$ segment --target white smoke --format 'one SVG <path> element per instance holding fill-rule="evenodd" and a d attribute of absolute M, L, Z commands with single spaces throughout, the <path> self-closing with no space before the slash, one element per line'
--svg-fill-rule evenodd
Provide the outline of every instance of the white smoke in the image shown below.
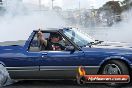
<path fill-rule="evenodd" d="M 52 28 L 53 27 L 61 27 L 66 25 L 64 20 L 61 18 L 60 17 L 56 12 L 50 11 L 39 10 L 39 6 L 31 5 L 24 3 L 20 2 L 23 0 L 5 0 L 3 6 L 6 10 L 5 12 L 4 10 L 4 15 L 0 16 L 0 33 L 1 37 L 0 38 L 0 42 L 3 41 L 8 41 L 23 40 L 27 40 L 27 39 L 32 31 L 33 30 L 37 30 L 38 28 L 42 28 L 44 29 L 48 27 Z"/>
<path fill-rule="evenodd" d="M 117 39 L 118 37 L 119 41 L 127 42 L 131 42 L 132 44 L 132 38 L 131 40 L 132 34 L 132 17 L 131 19 L 132 15 L 132 10 L 128 10 L 130 11 L 127 11 L 122 14 L 124 19 L 118 24 L 113 25 L 113 27 L 114 27 L 118 28 L 119 32 L 117 32 L 117 36 L 115 33 L 114 36 L 115 34 L 115 39 Z"/>
<path fill-rule="evenodd" d="M 93 30 L 89 29 L 88 32 L 91 36 L 95 37 L 95 39 L 97 39 L 107 41 L 114 41 L 125 42 L 132 43 L 132 37 L 131 39 L 132 35 L 132 17 L 131 19 L 132 15 L 132 10 L 128 10 L 130 11 L 127 11 L 122 14 L 122 18 L 123 18 L 121 22 L 117 23 L 116 23 L 111 27 L 99 27 L 98 29 L 98 27 L 94 29 L 95 28 L 91 29 Z"/>

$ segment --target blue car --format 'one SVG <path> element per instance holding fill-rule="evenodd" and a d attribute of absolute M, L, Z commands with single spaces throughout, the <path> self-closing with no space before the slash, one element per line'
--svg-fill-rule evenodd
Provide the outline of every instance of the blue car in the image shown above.
<path fill-rule="evenodd" d="M 4 46 L 0 46 L 0 64 L 9 72 L 9 76 L 13 79 L 17 80 L 38 79 L 76 79 L 77 72 L 79 66 L 84 66 L 87 74 L 125 74 L 129 75 L 131 71 L 132 65 L 132 47 L 125 43 L 113 42 L 106 42 L 92 39 L 92 38 L 85 33 L 82 33 L 79 29 L 73 28 L 63 28 L 59 29 L 55 28 L 50 28 L 52 29 L 42 30 L 45 39 L 49 39 L 51 35 L 51 33 L 54 34 L 58 33 L 61 37 L 61 42 L 57 42 L 66 48 L 63 50 L 41 50 L 39 46 L 39 43 L 37 37 L 38 30 L 34 30 L 29 37 L 27 41 L 23 44 L 15 44 Z M 11 44 L 10 41 L 9 44 Z"/>

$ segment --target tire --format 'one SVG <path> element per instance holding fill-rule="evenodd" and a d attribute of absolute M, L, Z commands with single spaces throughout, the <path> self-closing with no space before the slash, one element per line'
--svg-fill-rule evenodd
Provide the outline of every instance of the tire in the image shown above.
<path fill-rule="evenodd" d="M 6 83 L 8 79 L 8 77 L 7 72 L 5 68 L 1 63 L 0 66 L 0 87 L 4 86 Z"/>
<path fill-rule="evenodd" d="M 86 79 L 82 76 L 80 77 L 78 77 L 77 80 L 77 84 L 82 85 L 86 84 Z"/>
<path fill-rule="evenodd" d="M 116 74 L 129 75 L 129 70 L 125 63 L 121 62 L 123 61 L 113 60 L 108 61 L 105 65 L 104 64 L 101 70 L 101 74 L 109 74 L 107 75 L 111 74 L 115 74 L 116 76 Z M 126 84 L 116 83 L 106 83 L 107 86 L 116 87 L 118 87 L 124 85 Z"/>

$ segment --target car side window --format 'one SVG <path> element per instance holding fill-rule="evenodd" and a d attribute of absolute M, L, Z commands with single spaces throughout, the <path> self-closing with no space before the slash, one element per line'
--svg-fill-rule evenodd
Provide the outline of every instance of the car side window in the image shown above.
<path fill-rule="evenodd" d="M 37 33 L 36 33 L 33 39 L 30 44 L 29 49 L 29 51 L 34 52 L 40 52 L 38 39 L 37 38 Z M 51 33 L 43 33 L 44 36 L 47 40 L 49 38 L 50 34 Z"/>
<path fill-rule="evenodd" d="M 44 50 L 40 49 L 40 45 L 37 38 L 37 33 L 36 33 L 33 39 L 30 44 L 29 51 L 34 52 L 47 51 L 64 51 L 67 49 L 59 50 L 50 50 L 42 49 Z M 73 45 L 67 40 L 62 36 L 60 34 L 61 38 L 61 40 L 57 43 L 59 44 L 66 48 L 66 47 L 71 46 L 73 47 Z M 50 39 L 51 32 L 45 33 L 44 31 L 43 36 L 46 40 Z M 53 32 L 52 31 L 52 33 L 53 33 Z"/>

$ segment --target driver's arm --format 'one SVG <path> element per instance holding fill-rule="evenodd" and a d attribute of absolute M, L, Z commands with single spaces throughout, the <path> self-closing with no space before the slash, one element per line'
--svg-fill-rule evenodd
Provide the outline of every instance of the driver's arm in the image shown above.
<path fill-rule="evenodd" d="M 40 43 L 41 44 L 45 44 L 43 45 L 47 46 L 47 41 L 44 37 L 42 32 L 39 30 L 37 34 L 37 38 Z"/>

